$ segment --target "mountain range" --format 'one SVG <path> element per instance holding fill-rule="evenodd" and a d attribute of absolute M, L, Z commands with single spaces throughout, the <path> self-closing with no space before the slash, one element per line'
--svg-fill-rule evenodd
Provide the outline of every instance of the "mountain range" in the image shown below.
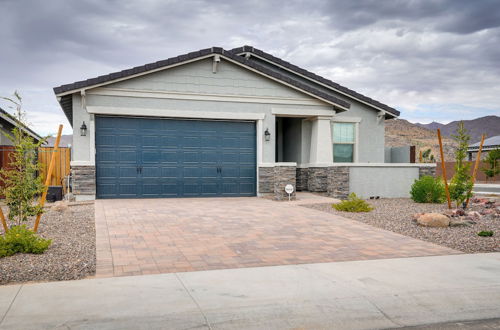
<path fill-rule="evenodd" d="M 492 115 L 478 118 L 471 120 L 464 120 L 464 127 L 468 130 L 471 137 L 471 143 L 480 142 L 482 134 L 486 134 L 486 138 L 494 136 L 500 135 L 500 117 Z M 435 131 L 438 127 L 441 131 L 442 135 L 450 137 L 456 131 L 459 121 L 453 121 L 447 124 L 443 124 L 435 122 L 432 122 L 428 124 L 424 124 L 416 123 L 416 125 Z"/>

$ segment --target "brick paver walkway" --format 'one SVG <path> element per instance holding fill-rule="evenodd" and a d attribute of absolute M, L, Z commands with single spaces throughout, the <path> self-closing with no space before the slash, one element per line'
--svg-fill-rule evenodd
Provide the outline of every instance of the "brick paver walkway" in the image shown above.
<path fill-rule="evenodd" d="M 458 251 L 372 227 L 349 219 L 285 202 L 276 202 L 260 198 L 198 198 L 188 199 L 96 200 L 97 261 L 97 276 L 118 276 L 261 266 L 388 258 L 454 254 Z"/>

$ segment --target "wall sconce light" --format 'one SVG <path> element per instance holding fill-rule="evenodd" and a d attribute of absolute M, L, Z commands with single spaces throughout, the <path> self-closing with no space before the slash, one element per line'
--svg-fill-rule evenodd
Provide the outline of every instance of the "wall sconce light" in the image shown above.
<path fill-rule="evenodd" d="M 86 136 L 87 131 L 87 127 L 84 121 L 80 128 L 80 132 L 81 136 Z"/>
<path fill-rule="evenodd" d="M 265 141 L 270 141 L 271 135 L 268 129 L 266 129 L 264 133 L 265 137 Z"/>

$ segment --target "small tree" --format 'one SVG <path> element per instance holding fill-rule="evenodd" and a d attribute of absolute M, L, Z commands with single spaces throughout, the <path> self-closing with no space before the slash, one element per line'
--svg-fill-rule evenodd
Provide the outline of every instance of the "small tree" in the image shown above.
<path fill-rule="evenodd" d="M 426 150 L 422 153 L 422 158 L 424 163 L 427 163 L 434 162 L 435 159 L 433 153 L 432 155 L 432 151 L 430 148 Z"/>
<path fill-rule="evenodd" d="M 485 162 L 489 164 L 489 168 L 483 168 L 481 169 L 485 174 L 487 178 L 492 178 L 497 175 L 500 174 L 500 167 L 498 163 L 500 160 L 500 148 L 496 148 L 498 149 L 491 150 L 488 154 L 489 155 L 485 158 Z"/>
<path fill-rule="evenodd" d="M 12 130 L 12 134 L 4 133 L 13 143 L 14 149 L 10 154 L 8 168 L 4 168 L 0 169 L 0 179 L 5 185 L 0 189 L 5 198 L 5 202 L 9 209 L 8 218 L 14 225 L 19 226 L 30 218 L 43 212 L 43 208 L 35 204 L 36 197 L 43 192 L 44 188 L 43 182 L 41 177 L 37 175 L 41 168 L 37 161 L 37 150 L 44 141 L 35 142 L 33 138 L 25 132 L 26 127 L 27 129 L 26 114 L 22 107 L 22 99 L 16 91 L 13 98 L 1 97 L 13 105 L 9 107 L 15 110 L 15 115 L 11 116 L 17 123 L 16 127 Z"/>
<path fill-rule="evenodd" d="M 456 202 L 457 208 L 464 203 L 467 199 L 471 197 L 473 184 L 471 179 L 470 170 L 470 164 L 463 160 L 466 158 L 468 145 L 469 145 L 470 137 L 462 122 L 460 122 L 457 127 L 456 134 L 452 136 L 458 145 L 455 151 L 455 173 L 451 180 L 449 188 L 450 198 Z"/>

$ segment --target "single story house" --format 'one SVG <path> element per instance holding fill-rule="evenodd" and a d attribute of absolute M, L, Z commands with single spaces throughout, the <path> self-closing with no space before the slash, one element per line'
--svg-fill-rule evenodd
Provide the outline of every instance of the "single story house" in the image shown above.
<path fill-rule="evenodd" d="M 12 131 L 15 127 L 19 127 L 28 135 L 33 138 L 34 141 L 39 142 L 44 138 L 39 135 L 29 128 L 25 126 L 20 124 L 15 118 L 6 111 L 0 108 L 0 146 L 12 146 L 13 144 L 12 140 L 6 135 L 12 136 Z"/>
<path fill-rule="evenodd" d="M 494 136 L 484 140 L 481 157 L 481 159 L 485 159 L 486 158 L 488 153 L 492 150 L 499 149 L 500 147 L 500 136 Z M 475 160 L 480 146 L 480 142 L 479 142 L 469 145 L 468 150 L 467 148 L 469 162 L 470 161 Z"/>
<path fill-rule="evenodd" d="M 343 197 L 351 190 L 362 190 L 367 186 L 362 177 L 380 178 L 371 187 L 391 189 L 393 183 L 379 182 L 382 177 L 391 177 L 408 183 L 420 175 L 419 168 L 413 166 L 409 177 L 407 167 L 398 175 L 398 169 L 384 166 L 384 121 L 399 117 L 400 111 L 253 47 L 244 46 L 230 50 L 214 47 L 86 80 L 54 87 L 54 91 L 64 112 L 74 129 L 72 169 L 74 193 L 77 199 L 229 196 L 253 196 L 263 194 L 275 194 L 277 199 L 286 197 L 284 186 L 291 183 L 295 190 L 328 191 L 332 196 Z M 364 164 L 363 168 L 349 169 L 358 164 Z"/>

